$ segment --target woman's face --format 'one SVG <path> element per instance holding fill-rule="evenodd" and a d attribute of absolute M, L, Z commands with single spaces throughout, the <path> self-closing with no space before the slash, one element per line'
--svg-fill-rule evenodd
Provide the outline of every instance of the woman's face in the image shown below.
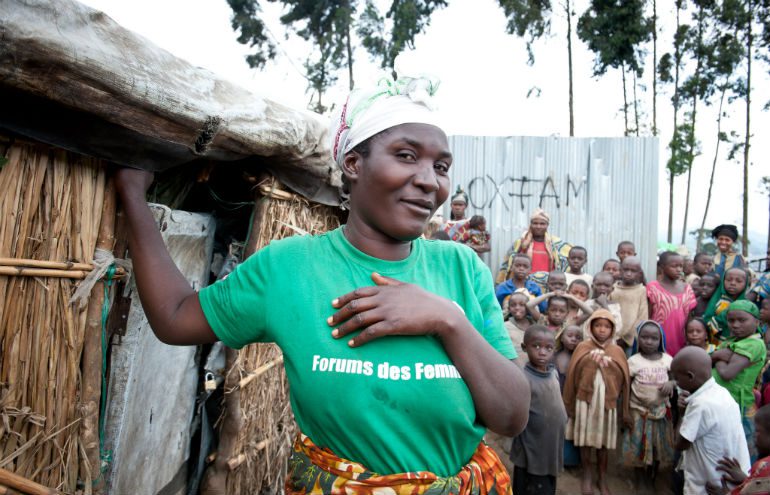
<path fill-rule="evenodd" d="M 531 219 L 530 226 L 530 231 L 534 237 L 540 237 L 544 236 L 547 230 L 548 226 L 548 222 L 544 220 L 539 218 Z"/>
<path fill-rule="evenodd" d="M 734 242 L 731 237 L 724 235 L 718 235 L 716 241 L 716 243 L 721 253 L 727 253 L 731 251 Z"/>
<path fill-rule="evenodd" d="M 466 209 L 467 209 L 467 204 L 462 200 L 457 200 L 452 202 L 451 205 L 452 218 L 459 220 L 464 218 Z"/>
<path fill-rule="evenodd" d="M 450 182 L 448 172 L 453 160 L 445 133 L 435 126 L 424 124 L 401 124 L 376 137 L 370 144 L 370 154 L 367 158 L 355 152 L 349 153 L 345 158 L 343 169 L 350 183 L 351 217 L 355 216 L 371 231 L 371 235 L 410 242 L 421 234 L 425 225 L 437 209 L 448 198 Z"/>

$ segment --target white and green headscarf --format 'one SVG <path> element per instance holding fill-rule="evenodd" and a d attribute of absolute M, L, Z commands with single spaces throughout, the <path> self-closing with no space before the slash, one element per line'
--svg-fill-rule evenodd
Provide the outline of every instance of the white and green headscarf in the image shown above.
<path fill-rule="evenodd" d="M 381 79 L 375 88 L 353 90 L 342 107 L 333 115 L 330 132 L 332 157 L 340 167 L 344 156 L 357 145 L 380 132 L 397 125 L 409 123 L 422 123 L 441 127 L 433 105 L 432 98 L 439 86 L 438 81 L 427 77 L 412 78 L 402 77 L 395 81 L 386 77 Z"/>

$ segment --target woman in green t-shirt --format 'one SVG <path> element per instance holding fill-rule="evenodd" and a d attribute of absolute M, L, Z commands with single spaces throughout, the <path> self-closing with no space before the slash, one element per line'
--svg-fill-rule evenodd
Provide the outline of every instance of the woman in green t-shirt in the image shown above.
<path fill-rule="evenodd" d="M 452 156 L 447 139 L 429 105 L 436 84 L 426 79 L 402 78 L 369 91 L 354 91 L 331 124 L 332 155 L 343 174 L 349 212 L 347 225 L 327 234 L 276 241 L 244 262 L 226 279 L 196 293 L 172 263 L 144 198 L 153 178 L 150 172 L 124 169 L 117 172 L 116 186 L 125 209 L 136 282 L 145 312 L 158 339 L 172 345 L 193 345 L 219 341 L 236 348 L 252 342 L 275 342 L 283 349 L 295 416 L 302 432 L 295 445 L 286 486 L 287 493 L 326 493 L 346 487 L 366 494 L 387 487 L 417 495 L 446 486 L 457 486 L 462 494 L 483 485 L 488 493 L 509 493 L 511 481 L 496 455 L 480 441 L 486 428 L 511 437 L 521 431 L 527 422 L 529 391 L 525 377 L 511 360 L 516 356 L 503 326 L 489 271 L 466 246 L 418 239 L 428 221 L 449 196 Z"/>

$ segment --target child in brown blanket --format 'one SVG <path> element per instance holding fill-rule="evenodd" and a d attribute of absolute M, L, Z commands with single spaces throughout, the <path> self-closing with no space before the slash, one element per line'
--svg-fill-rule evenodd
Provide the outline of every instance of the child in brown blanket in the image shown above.
<path fill-rule="evenodd" d="M 591 463 L 595 449 L 598 466 L 598 482 L 602 495 L 609 495 L 607 479 L 608 450 L 616 448 L 619 431 L 619 420 L 630 426 L 629 401 L 630 379 L 625 353 L 615 342 L 616 327 L 612 314 L 604 309 L 599 309 L 592 314 L 587 323 L 590 330 L 590 339 L 582 341 L 576 348 L 571 360 L 563 392 L 563 397 L 569 419 L 566 430 L 566 438 L 573 441 L 576 446 L 581 448 L 582 477 L 581 490 L 583 494 L 593 494 Z M 622 411 L 617 412 L 618 398 L 621 398 Z"/>

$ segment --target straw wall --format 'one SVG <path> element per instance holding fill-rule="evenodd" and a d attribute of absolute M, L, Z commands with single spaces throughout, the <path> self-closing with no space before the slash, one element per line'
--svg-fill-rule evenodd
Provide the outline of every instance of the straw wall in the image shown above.
<path fill-rule="evenodd" d="M 0 467 L 66 493 L 75 493 L 77 479 L 88 480 L 86 491 L 90 491 L 90 469 L 82 460 L 85 448 L 80 439 L 82 416 L 79 405 L 81 397 L 81 361 L 86 323 L 86 311 L 79 311 L 68 303 L 78 280 L 66 278 L 0 276 Z M 95 249 L 104 199 L 105 177 L 103 169 L 97 161 L 36 145 L 4 143 L 0 150 L 7 159 L 0 170 L 0 257 L 90 263 Z"/>
<path fill-rule="evenodd" d="M 226 494 L 282 493 L 287 461 L 296 433 L 296 428 L 289 404 L 287 384 L 280 349 L 270 344 L 249 345 L 239 352 L 231 351 L 235 356 L 234 365 L 229 369 L 225 384 L 227 410 L 223 418 L 222 431 L 224 437 L 228 431 L 235 433 L 234 441 L 223 437 L 219 447 L 233 446 L 228 454 L 230 462 Z M 261 197 L 256 207 L 254 223 L 247 249 L 247 254 L 266 246 L 270 241 L 303 233 L 317 234 L 339 227 L 338 210 L 324 205 L 312 204 L 303 198 L 282 190 L 278 181 L 270 179 L 259 187 Z"/>

